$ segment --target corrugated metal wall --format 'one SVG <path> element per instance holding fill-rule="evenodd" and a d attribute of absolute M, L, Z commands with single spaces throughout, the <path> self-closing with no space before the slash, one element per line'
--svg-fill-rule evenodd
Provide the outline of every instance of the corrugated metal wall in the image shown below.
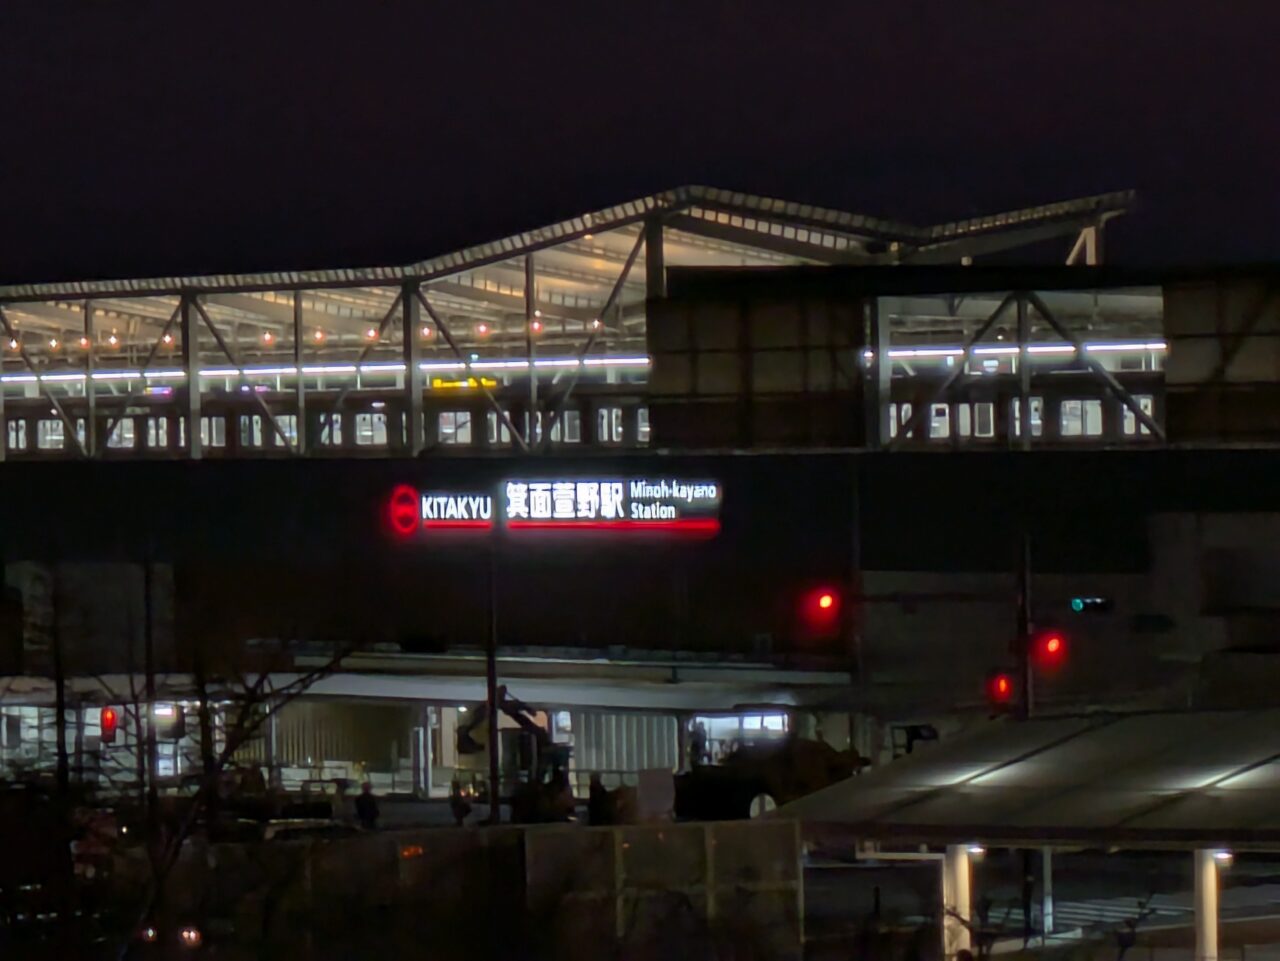
<path fill-rule="evenodd" d="M 578 771 L 633 771 L 662 768 L 676 770 L 679 759 L 677 719 L 669 715 L 597 711 L 572 711 L 575 766 Z"/>
<path fill-rule="evenodd" d="M 284 766 L 307 767 L 322 761 L 361 761 L 372 770 L 388 770 L 396 766 L 396 760 L 409 756 L 412 719 L 411 709 L 402 705 L 373 705 L 296 701 L 281 711 L 278 718 L 277 761 Z"/>

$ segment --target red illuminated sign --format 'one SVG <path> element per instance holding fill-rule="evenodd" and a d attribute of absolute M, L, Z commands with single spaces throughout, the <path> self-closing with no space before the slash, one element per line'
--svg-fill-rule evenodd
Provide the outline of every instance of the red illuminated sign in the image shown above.
<path fill-rule="evenodd" d="M 530 531 L 652 533 L 706 538 L 720 532 L 719 507 L 721 492 L 718 483 L 667 478 L 579 478 L 565 479 L 524 478 L 504 481 L 499 488 L 499 496 L 473 492 L 422 491 L 405 484 L 394 489 L 388 503 L 388 518 L 393 531 L 404 538 L 429 530 L 489 530 L 499 526 L 513 532 Z"/>
<path fill-rule="evenodd" d="M 418 530 L 420 525 L 419 493 L 410 485 L 399 485 L 393 491 L 389 500 L 388 509 L 389 522 L 393 531 L 402 536 L 410 536 Z"/>

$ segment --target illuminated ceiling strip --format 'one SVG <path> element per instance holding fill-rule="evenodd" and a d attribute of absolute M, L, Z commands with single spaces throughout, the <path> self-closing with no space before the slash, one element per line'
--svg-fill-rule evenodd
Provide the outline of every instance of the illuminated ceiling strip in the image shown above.
<path fill-rule="evenodd" d="M 646 356 L 592 357 L 580 362 L 577 358 L 555 358 L 537 359 L 532 363 L 535 368 L 613 367 L 639 369 L 648 369 L 651 360 Z M 474 370 L 528 370 L 529 360 L 512 358 L 500 360 L 421 362 L 419 366 L 424 372 Z M 352 364 L 304 365 L 301 369 L 303 376 L 337 374 L 389 374 L 404 373 L 405 365 L 401 362 L 380 362 L 358 365 Z M 298 368 L 291 366 L 240 367 L 222 367 L 201 369 L 198 375 L 205 378 L 257 377 L 266 376 L 296 376 Z M 132 380 L 136 379 L 159 380 L 180 380 L 186 377 L 185 372 L 177 369 L 143 370 L 99 370 L 91 374 L 93 381 Z M 83 382 L 86 374 L 74 371 L 59 371 L 45 374 L 17 373 L 0 375 L 0 383 Z"/>
<path fill-rule="evenodd" d="M 1084 349 L 1089 353 L 1164 352 L 1169 348 L 1166 341 L 1142 341 L 1138 342 L 1106 342 L 1086 344 Z M 960 357 L 964 355 L 964 348 L 954 347 L 893 348 L 887 353 L 891 359 Z M 1017 345 L 975 346 L 971 352 L 976 356 L 1010 356 L 1019 354 L 1020 349 Z M 1027 347 L 1028 353 L 1073 355 L 1076 349 L 1073 345 L 1065 343 L 1050 344 L 1032 344 Z M 863 356 L 870 360 L 874 355 L 872 351 L 866 349 Z"/>

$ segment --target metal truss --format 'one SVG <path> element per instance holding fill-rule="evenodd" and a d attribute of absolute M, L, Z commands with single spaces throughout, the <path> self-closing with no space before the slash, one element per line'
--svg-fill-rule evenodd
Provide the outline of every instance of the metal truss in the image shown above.
<path fill-rule="evenodd" d="M 129 407 L 134 403 L 145 389 L 146 374 L 154 360 L 164 340 L 180 317 L 182 309 L 181 303 L 173 311 L 152 344 L 148 354 L 140 368 L 139 387 L 135 388 L 127 395 L 119 413 L 108 422 L 104 440 L 104 445 L 109 443 L 122 419 L 127 415 Z M 91 370 L 86 373 L 86 394 L 90 401 L 90 410 L 97 406 L 94 402 L 96 393 Z M 94 426 L 89 426 L 87 436 L 92 437 L 94 432 Z M 89 454 L 94 453 L 94 443 L 91 439 Z M 86 315 L 91 317 L 91 311 L 86 307 Z M 92 324 L 89 319 L 86 324 Z"/>
<path fill-rule="evenodd" d="M 1026 297 L 1043 319 L 1062 337 L 1074 345 L 1076 360 L 1090 370 L 1120 402 L 1133 413 L 1139 423 L 1162 443 L 1168 441 L 1164 431 L 1149 414 L 1145 412 L 1137 401 L 1098 360 L 1089 354 L 1082 339 L 1057 320 L 1038 293 L 1030 292 Z M 1021 407 L 1029 408 L 1025 401 Z"/>
<path fill-rule="evenodd" d="M 541 447 L 544 451 L 550 448 L 552 432 L 562 419 L 565 407 L 581 375 L 584 360 L 595 342 L 599 333 L 604 329 L 604 319 L 620 295 L 640 252 L 646 244 L 646 233 L 641 231 L 624 264 L 601 312 L 602 316 L 594 322 L 592 331 L 576 355 L 577 362 L 568 383 L 549 407 L 551 414 L 545 429 Z"/>
<path fill-rule="evenodd" d="M 75 425 L 56 396 L 46 387 L 45 382 L 17 335 L 16 331 L 6 313 L 0 308 L 0 322 L 7 336 L 18 344 L 19 355 L 27 368 L 36 378 L 40 391 L 51 404 L 64 426 L 65 431 L 72 439 L 78 452 L 83 457 L 86 453 L 85 445 L 81 441 L 75 429 Z M 0 438 L 0 443 L 4 443 L 6 438 Z"/>
<path fill-rule="evenodd" d="M 508 413 L 484 383 L 482 378 L 478 378 L 477 383 L 486 399 L 523 453 L 530 453 L 530 446 L 521 432 L 516 429 Z M 416 291 L 417 299 L 439 330 L 456 357 L 465 364 L 466 358 L 457 343 L 449 327 L 436 312 L 419 287 Z M 531 423 L 536 417 L 532 410 L 528 415 Z M 530 377 L 536 376 L 531 366 Z M 529 433 L 533 433 L 531 427 Z"/>
<path fill-rule="evenodd" d="M 732 230 L 735 241 L 768 249 L 761 239 L 775 238 L 795 245 L 816 263 L 831 260 L 832 254 L 867 241 L 899 245 L 899 252 L 885 260 L 910 259 L 910 251 L 935 251 L 948 244 L 947 258 L 953 262 L 971 252 L 961 244 L 990 235 L 1048 228 L 1057 236 L 1125 212 L 1135 199 L 1132 191 L 1122 191 L 924 227 L 810 205 L 701 186 L 685 186 L 588 213 L 540 228 L 407 265 L 351 269 L 246 273 L 0 286 L 0 303 L 56 301 L 168 295 L 223 293 L 233 294 L 401 285 L 407 282 L 429 283 L 492 264 L 516 260 L 529 253 L 582 240 L 588 235 L 687 212 L 692 220 Z"/>
<path fill-rule="evenodd" d="M 244 365 L 240 363 L 232 349 L 227 343 L 197 296 L 190 296 L 190 302 L 214 337 L 219 347 L 234 367 L 238 369 L 240 381 L 245 378 Z M 268 420 L 283 445 L 295 454 L 299 452 L 294 441 L 292 443 L 271 409 L 256 391 L 251 393 L 256 403 Z M 199 392 L 201 388 L 197 372 L 194 383 L 188 382 L 188 390 Z M 200 429 L 199 423 L 190 423 L 188 432 L 189 436 Z"/>
<path fill-rule="evenodd" d="M 242 384 L 248 375 L 242 354 L 252 359 L 259 331 L 292 332 L 292 352 L 279 369 L 293 376 L 297 425 L 292 440 L 267 402 L 254 391 L 254 399 L 282 444 L 297 456 L 311 453 L 303 359 L 307 324 L 315 327 L 318 341 L 337 328 L 337 346 L 360 347 L 353 368 L 356 378 L 375 349 L 387 346 L 390 324 L 401 322 L 408 452 L 417 456 L 426 445 L 419 312 L 425 313 L 464 369 L 470 366 L 454 315 L 502 318 L 493 329 L 511 335 L 514 318 L 523 315 L 527 371 L 528 425 L 521 431 L 481 377 L 477 386 L 522 453 L 548 452 L 593 349 L 604 336 L 641 337 L 632 323 L 643 316 L 632 271 L 643 253 L 645 298 L 665 295 L 664 235 L 679 264 L 695 262 L 698 251 L 750 255 L 767 263 L 862 264 L 951 262 L 1048 237 L 1075 236 L 1068 262 L 1096 263 L 1101 257 L 1102 225 L 1132 204 L 1132 192 L 1113 193 L 925 227 L 811 205 L 700 186 L 685 186 L 601 209 L 494 241 L 400 266 L 331 270 L 269 272 L 0 286 L 0 305 L 38 324 L 55 325 L 81 311 L 86 341 L 83 367 L 87 415 L 84 441 L 46 382 L 47 372 L 22 344 L 15 322 L 0 310 L 0 321 L 22 360 L 61 419 L 82 456 L 99 456 L 146 388 L 149 373 L 173 329 L 180 324 L 189 457 L 202 457 L 200 327 L 206 328 Z M 115 396 L 101 437 L 95 414 L 99 404 L 94 329 L 95 306 L 133 331 L 123 350 L 147 352 L 118 410 Z M 575 363 L 559 369 L 545 388 L 538 383 L 536 322 L 546 323 L 558 317 L 558 336 L 571 340 Z M 1011 303 L 1018 303 L 1024 328 L 1026 299 L 1012 295 L 965 341 L 963 362 L 932 395 L 944 395 L 965 372 L 973 348 Z M 353 378 L 323 402 L 318 429 L 323 440 L 356 384 Z M 918 408 L 891 448 L 918 431 L 928 411 Z M 1116 380 L 1081 351 L 1080 360 L 1117 390 Z M 357 338 L 378 316 L 375 335 L 360 343 Z M 620 238 L 637 234 L 624 259 Z M 554 286 L 597 284 L 584 293 Z M 249 341 L 239 339 L 244 324 L 251 328 Z M 611 243 L 591 240 L 617 231 Z M 60 367 L 62 379 L 80 376 Z M 1145 427 L 1152 419 L 1134 410 Z"/>
<path fill-rule="evenodd" d="M 888 445 L 889 450 L 896 449 L 917 431 L 924 422 L 932 405 L 940 397 L 946 396 L 952 386 L 967 373 L 968 365 L 973 358 L 972 350 L 990 330 L 1011 305 L 1019 300 L 1018 295 L 1008 294 L 988 317 L 969 337 L 963 345 L 963 356 L 953 372 L 933 390 L 927 401 L 917 405 L 910 419 Z M 875 359 L 877 364 L 892 363 L 888 358 L 877 355 Z"/>

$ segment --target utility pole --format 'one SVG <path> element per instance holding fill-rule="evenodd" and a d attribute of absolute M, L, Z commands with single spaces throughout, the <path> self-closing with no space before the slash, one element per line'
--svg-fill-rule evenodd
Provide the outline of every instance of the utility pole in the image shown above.
<path fill-rule="evenodd" d="M 66 733 L 66 715 L 67 707 L 65 670 L 59 614 L 61 595 L 59 574 L 56 562 L 51 566 L 52 576 L 52 605 L 51 632 L 52 662 L 55 686 L 56 787 L 59 799 L 65 802 L 69 794 L 70 780 Z"/>
<path fill-rule="evenodd" d="M 1034 707 L 1033 674 L 1031 660 L 1031 649 L 1033 625 L 1031 619 L 1031 537 L 1029 531 L 1024 527 L 1021 538 L 1018 572 L 1018 591 L 1017 620 L 1015 642 L 1020 690 L 1018 702 L 1017 718 L 1024 720 L 1032 715 Z"/>
<path fill-rule="evenodd" d="M 156 734 L 155 730 L 156 670 L 154 650 L 154 634 L 152 601 L 153 581 L 152 554 L 149 550 L 143 565 L 143 631 L 145 686 L 145 736 L 147 803 L 147 817 L 149 826 L 153 828 L 158 811 L 157 758 Z"/>
<path fill-rule="evenodd" d="M 492 825 L 499 824 L 501 819 L 500 802 L 498 695 L 497 677 L 498 593 L 497 548 L 491 546 L 489 553 L 490 568 L 489 573 L 489 627 L 486 648 L 487 715 L 489 766 L 489 797 L 490 805 L 488 823 Z"/>

